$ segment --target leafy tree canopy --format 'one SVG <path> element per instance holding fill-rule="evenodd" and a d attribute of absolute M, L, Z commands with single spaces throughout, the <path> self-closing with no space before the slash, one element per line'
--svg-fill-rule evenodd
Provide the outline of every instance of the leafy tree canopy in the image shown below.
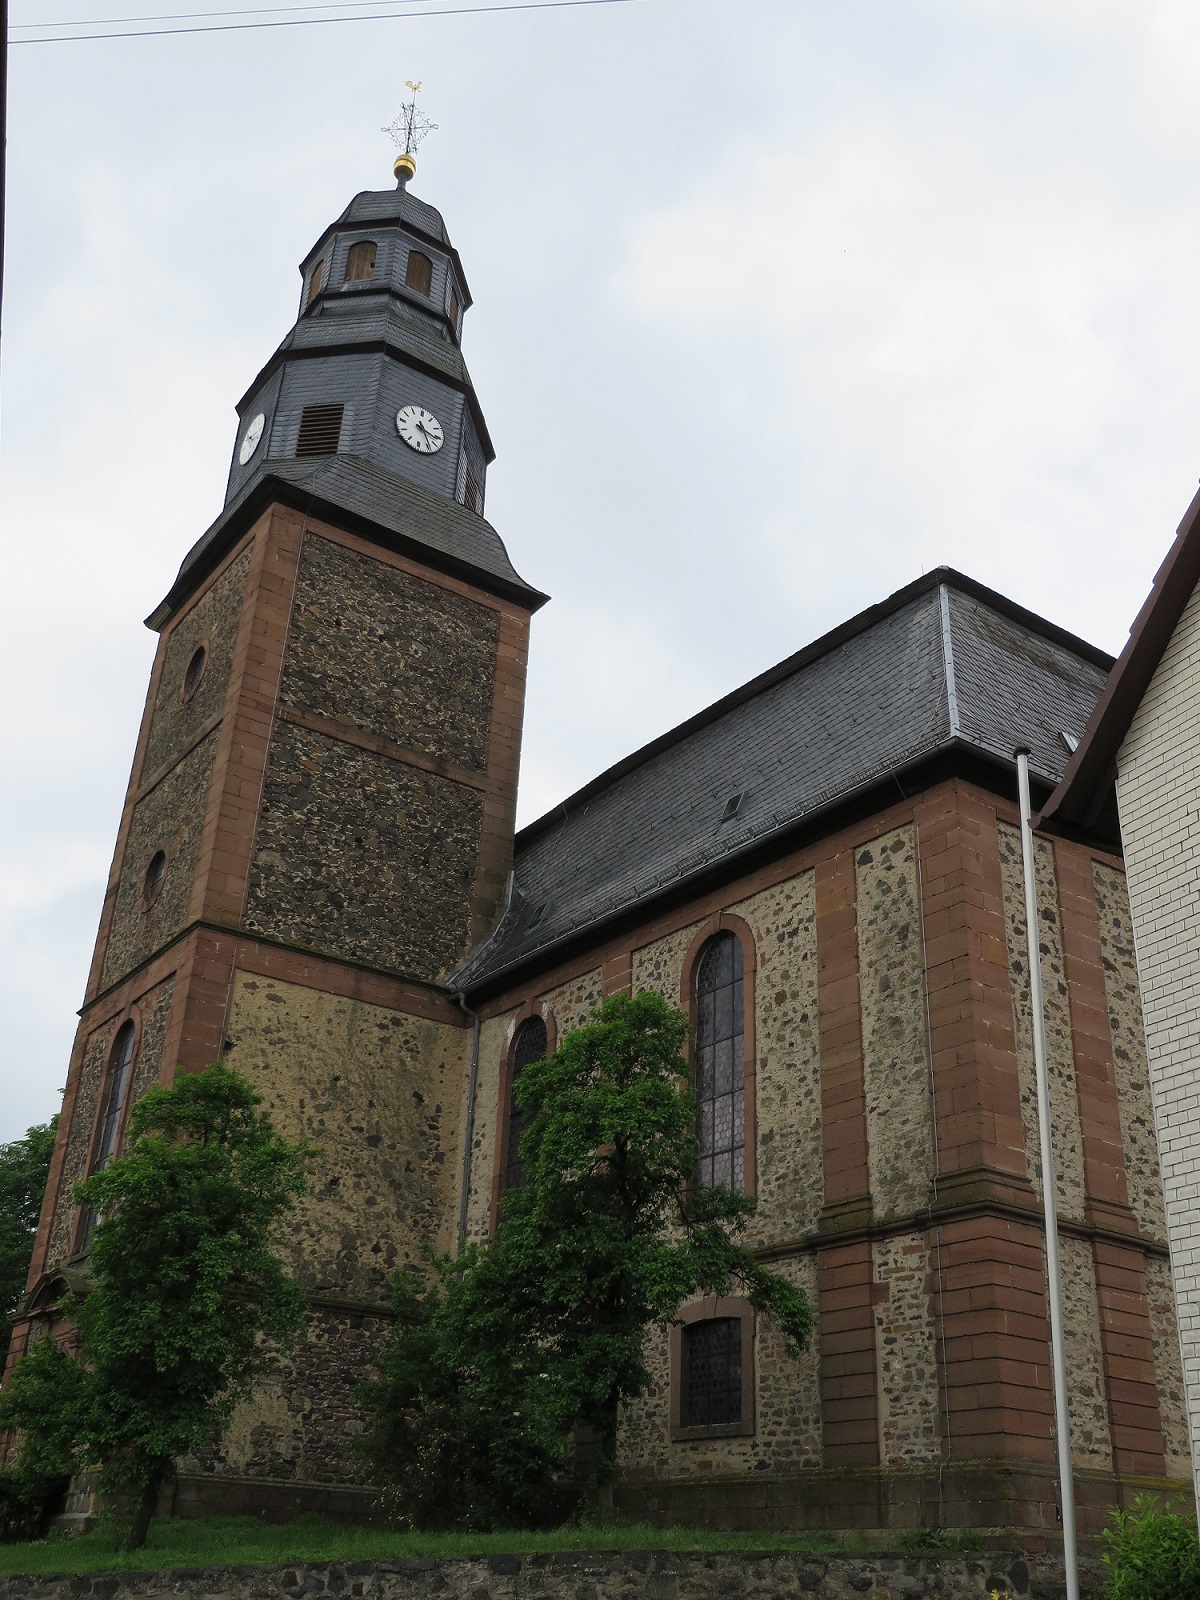
<path fill-rule="evenodd" d="M 696 1165 L 696 1108 L 684 1053 L 687 1019 L 658 993 L 607 998 L 595 1021 L 567 1035 L 556 1055 L 526 1067 L 514 1092 L 527 1121 L 520 1149 L 524 1183 L 504 1196 L 501 1223 L 493 1239 L 455 1261 L 442 1261 L 431 1287 L 406 1277 L 398 1286 L 396 1334 L 382 1357 L 381 1378 L 364 1392 L 372 1423 L 366 1442 L 380 1470 L 392 1479 L 410 1518 L 424 1526 L 537 1520 L 538 1508 L 553 1503 L 555 1474 L 562 1475 L 569 1433 L 584 1424 L 595 1439 L 594 1491 L 602 1507 L 611 1499 L 619 1406 L 644 1392 L 651 1380 L 644 1359 L 647 1332 L 671 1322 L 682 1303 L 698 1294 L 742 1294 L 778 1325 L 789 1353 L 796 1356 L 811 1336 L 812 1312 L 800 1288 L 763 1266 L 737 1240 L 754 1202 L 724 1189 L 699 1192 L 691 1187 Z M 512 1480 L 514 1458 L 526 1469 Z M 455 1486 L 438 1497 L 437 1484 Z"/>
<path fill-rule="evenodd" d="M 30 1127 L 24 1137 L 0 1147 L 0 1372 L 4 1367 L 11 1335 L 11 1326 L 8 1319 L 24 1295 L 41 1205 L 47 1181 L 58 1121 L 57 1116 L 47 1124 Z"/>
<path fill-rule="evenodd" d="M 223 1425 L 276 1350 L 290 1346 L 302 1322 L 302 1295 L 273 1252 L 273 1231 L 304 1188 L 309 1149 L 283 1140 L 247 1081 L 220 1063 L 197 1075 L 181 1075 L 171 1089 L 151 1089 L 130 1113 L 127 1153 L 76 1187 L 76 1199 L 98 1216 L 88 1252 L 89 1291 L 66 1300 L 61 1308 L 73 1325 L 80 1360 L 71 1360 L 51 1337 L 43 1338 L 15 1369 L 0 1398 L 0 1425 L 22 1433 L 21 1469 L 74 1472 L 99 1464 L 102 1490 L 132 1492 L 137 1502 L 131 1541 L 143 1543 L 159 1488 L 176 1458 L 199 1446 Z"/>

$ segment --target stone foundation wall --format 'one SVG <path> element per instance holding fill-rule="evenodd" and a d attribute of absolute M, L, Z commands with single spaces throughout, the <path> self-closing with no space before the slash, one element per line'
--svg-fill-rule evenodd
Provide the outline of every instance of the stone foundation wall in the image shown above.
<path fill-rule="evenodd" d="M 170 1594 L 188 1600 L 267 1600 L 287 1596 L 333 1595 L 378 1600 L 558 1600 L 722 1600 L 731 1595 L 824 1600 L 919 1600 L 936 1595 L 941 1600 L 989 1600 L 995 1595 L 1016 1600 L 1032 1593 L 1027 1560 L 1009 1550 L 962 1557 L 886 1554 L 629 1551 L 378 1562 L 294 1563 L 271 1567 L 240 1567 L 86 1576 L 0 1578 L 0 1600 L 77 1600 L 86 1595 L 121 1600 Z M 1039 1586 L 1038 1594 L 1051 1595 L 1056 1591 Z"/>

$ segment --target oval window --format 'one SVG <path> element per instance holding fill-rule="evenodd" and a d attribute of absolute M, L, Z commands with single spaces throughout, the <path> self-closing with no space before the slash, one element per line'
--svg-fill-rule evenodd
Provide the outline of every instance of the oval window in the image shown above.
<path fill-rule="evenodd" d="M 185 699 L 190 699 L 197 690 L 204 674 L 207 660 L 207 654 L 205 646 L 201 645 L 196 648 L 188 662 L 183 679 L 183 695 Z"/>
<path fill-rule="evenodd" d="M 146 868 L 143 887 L 143 906 L 148 909 L 158 897 L 165 879 L 166 865 L 166 857 L 163 851 L 159 850 L 152 857 Z"/>

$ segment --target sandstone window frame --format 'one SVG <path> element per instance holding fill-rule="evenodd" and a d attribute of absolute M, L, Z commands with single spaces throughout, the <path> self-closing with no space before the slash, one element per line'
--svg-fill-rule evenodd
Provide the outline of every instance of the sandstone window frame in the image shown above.
<path fill-rule="evenodd" d="M 708 943 L 719 934 L 733 934 L 740 943 L 743 965 L 743 1070 L 744 1170 L 742 1193 L 750 1197 L 757 1195 L 756 1022 L 756 993 L 757 953 L 753 931 L 745 920 L 733 912 L 722 910 L 706 919 L 698 929 L 689 946 L 682 966 L 679 1004 L 689 1019 L 689 1038 L 687 1053 L 690 1066 L 695 1067 L 695 1041 L 697 1029 L 697 981 L 700 960 Z"/>
<path fill-rule="evenodd" d="M 522 1030 L 530 1021 L 541 1021 L 546 1031 L 545 1057 L 552 1055 L 557 1047 L 557 1024 L 551 1009 L 544 1008 L 534 1000 L 523 1005 L 513 1018 L 505 1046 L 499 1081 L 496 1126 L 496 1140 L 490 1212 L 490 1232 L 494 1234 L 499 1224 L 501 1200 L 505 1189 L 508 1164 L 513 1081 L 518 1043 Z"/>
<path fill-rule="evenodd" d="M 671 1442 L 755 1436 L 756 1430 L 755 1336 L 756 1318 L 754 1308 L 746 1298 L 735 1297 L 707 1297 L 680 1308 L 671 1324 L 669 1332 L 669 1438 Z M 737 1422 L 692 1426 L 686 1422 L 684 1332 L 697 1324 L 725 1319 L 741 1321 L 741 1419 Z"/>
<path fill-rule="evenodd" d="M 105 1167 L 121 1147 L 132 1101 L 131 1092 L 142 1041 L 143 1025 L 139 1009 L 135 1004 L 116 1018 L 111 1039 L 106 1050 L 102 1086 L 98 1096 L 89 1137 L 89 1156 L 85 1174 L 90 1177 Z M 108 1123 L 116 1069 L 118 1045 L 123 1037 L 132 1040 L 123 1068 L 124 1076 L 110 1142 L 105 1140 L 105 1130 Z M 78 1209 L 72 1255 L 85 1254 L 96 1219 L 91 1207 L 84 1205 Z"/>

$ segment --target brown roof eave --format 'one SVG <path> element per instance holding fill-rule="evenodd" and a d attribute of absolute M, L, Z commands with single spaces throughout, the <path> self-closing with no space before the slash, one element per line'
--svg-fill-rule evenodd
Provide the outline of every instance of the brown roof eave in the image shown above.
<path fill-rule="evenodd" d="M 1088 827 L 1104 803 L 1105 793 L 1114 781 L 1117 753 L 1184 610 L 1200 578 L 1200 495 L 1198 491 L 1179 525 L 1175 539 L 1152 584 L 1152 588 L 1133 625 L 1127 640 L 1060 783 L 1037 818 L 1037 826 L 1066 835 Z"/>

